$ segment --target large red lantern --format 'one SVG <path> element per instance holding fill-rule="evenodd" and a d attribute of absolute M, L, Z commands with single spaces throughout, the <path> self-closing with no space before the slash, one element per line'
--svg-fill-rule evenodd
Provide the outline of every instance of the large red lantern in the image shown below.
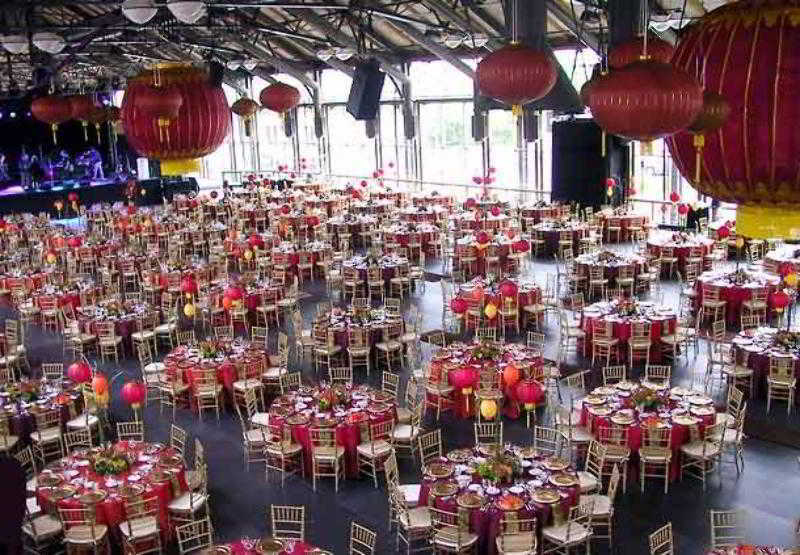
<path fill-rule="evenodd" d="M 283 113 L 297 106 L 300 100 L 300 94 L 299 90 L 292 86 L 287 84 L 278 82 L 268 86 L 261 91 L 259 98 L 263 107 L 279 113 Z"/>
<path fill-rule="evenodd" d="M 800 85 L 800 29 L 796 20 L 800 0 L 743 0 L 719 7 L 689 27 L 677 47 L 672 60 L 675 66 L 695 74 L 707 90 L 722 96 L 730 107 L 730 115 L 720 128 L 705 135 L 701 158 L 699 179 L 693 180 L 696 190 L 720 201 L 738 203 L 737 232 L 747 236 L 759 238 L 800 236 L 800 184 L 797 179 L 797 161 L 800 156 L 800 140 L 796 137 L 800 120 L 800 105 L 793 100 Z M 695 178 L 696 154 L 693 135 L 681 133 L 668 140 L 668 147 L 681 173 L 688 179 Z"/>
<path fill-rule="evenodd" d="M 478 372 L 473 366 L 464 366 L 453 371 L 449 375 L 451 384 L 456 388 L 461 390 L 465 395 L 469 395 L 478 380 Z"/>
<path fill-rule="evenodd" d="M 256 102 L 251 99 L 246 97 L 242 97 L 235 101 L 231 107 L 231 111 L 242 118 L 245 128 L 245 135 L 250 138 L 251 135 L 252 119 L 261 107 Z"/>
<path fill-rule="evenodd" d="M 144 402 L 146 397 L 146 388 L 143 383 L 136 381 L 129 381 L 123 385 L 121 392 L 123 400 L 133 408 L 136 409 L 140 408 Z"/>
<path fill-rule="evenodd" d="M 76 361 L 67 368 L 67 375 L 72 382 L 79 384 L 88 382 L 91 378 L 91 367 L 84 361 Z"/>
<path fill-rule="evenodd" d="M 783 290 L 778 290 L 770 295 L 770 303 L 775 310 L 780 313 L 789 305 L 790 299 L 789 295 Z"/>
<path fill-rule="evenodd" d="M 496 99 L 511 105 L 515 114 L 520 114 L 522 105 L 538 100 L 548 94 L 556 83 L 557 73 L 554 61 L 547 53 L 519 44 L 510 44 L 489 54 L 477 64 L 476 78 L 480 92 L 486 96 Z"/>
<path fill-rule="evenodd" d="M 180 283 L 180 287 L 182 292 L 188 294 L 196 294 L 198 291 L 198 284 L 192 276 L 187 276 L 182 279 Z"/>
<path fill-rule="evenodd" d="M 611 48 L 608 53 L 608 60 L 609 66 L 613 69 L 620 69 L 630 64 L 643 58 L 645 55 L 644 36 L 639 36 Z M 650 33 L 648 37 L 647 45 L 646 56 L 657 61 L 664 63 L 669 63 L 674 52 L 674 48 L 670 43 L 665 41 Z"/>
<path fill-rule="evenodd" d="M 518 287 L 513 281 L 507 280 L 500 284 L 499 289 L 501 293 L 504 297 L 515 297 L 518 292 Z"/>
<path fill-rule="evenodd" d="M 31 104 L 31 112 L 34 118 L 38 120 L 51 125 L 54 145 L 57 143 L 57 135 L 58 125 L 67 121 L 72 118 L 72 107 L 69 101 L 65 97 L 49 95 L 35 99 Z"/>
<path fill-rule="evenodd" d="M 456 297 L 451 300 L 450 306 L 453 313 L 457 314 L 461 314 L 465 313 L 468 308 L 468 304 L 466 300 L 460 297 Z"/>
<path fill-rule="evenodd" d="M 634 62 L 621 69 L 596 77 L 586 94 L 589 107 L 595 120 L 606 132 L 631 139 L 648 141 L 667 136 L 686 128 L 694 121 L 702 107 L 702 89 L 693 77 L 669 64 L 649 59 Z"/>
<path fill-rule="evenodd" d="M 122 104 L 122 123 L 129 142 L 140 155 L 161 161 L 161 174 L 174 175 L 200 171 L 199 159 L 215 151 L 223 142 L 230 129 L 230 111 L 222 88 L 211 84 L 206 70 L 183 64 L 157 69 L 162 91 L 174 91 L 180 94 L 182 101 L 175 118 L 170 118 L 167 133 L 164 126 L 159 126 L 159 119 L 172 115 L 167 108 L 174 109 L 174 102 L 162 98 L 162 106 L 155 108 L 153 102 L 154 71 L 147 71 L 129 81 Z"/>

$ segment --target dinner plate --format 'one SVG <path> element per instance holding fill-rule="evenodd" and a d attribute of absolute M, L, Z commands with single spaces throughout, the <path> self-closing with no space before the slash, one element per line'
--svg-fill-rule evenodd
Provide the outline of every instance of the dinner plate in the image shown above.
<path fill-rule="evenodd" d="M 452 465 L 447 463 L 438 463 L 434 462 L 426 466 L 425 471 L 428 475 L 434 478 L 438 479 L 445 478 L 451 475 L 454 469 Z"/>
<path fill-rule="evenodd" d="M 680 425 L 687 426 L 691 426 L 695 425 L 700 421 L 697 418 L 685 415 L 678 415 L 672 417 L 673 423 Z"/>
<path fill-rule="evenodd" d="M 482 506 L 484 501 L 484 498 L 476 493 L 468 492 L 458 496 L 456 501 L 458 506 L 468 509 L 478 508 Z"/>
<path fill-rule="evenodd" d="M 601 417 L 610 415 L 613 411 L 610 407 L 595 406 L 591 406 L 586 410 L 591 414 L 597 416 L 601 416 Z"/>
<path fill-rule="evenodd" d="M 439 497 L 446 497 L 451 496 L 457 493 L 459 488 L 457 484 L 450 482 L 436 483 L 430 490 L 433 495 Z"/>
<path fill-rule="evenodd" d="M 577 484 L 577 479 L 574 477 L 567 474 L 554 474 L 549 477 L 549 482 L 554 485 L 561 487 L 569 487 L 573 486 Z"/>
<path fill-rule="evenodd" d="M 560 497 L 559 493 L 551 489 L 543 488 L 537 488 L 532 492 L 531 497 L 534 502 L 545 504 L 551 504 L 560 501 Z"/>
<path fill-rule="evenodd" d="M 713 403 L 712 399 L 703 395 L 695 395 L 687 399 L 691 405 L 708 405 Z"/>
<path fill-rule="evenodd" d="M 108 495 L 106 491 L 102 490 L 96 490 L 94 491 L 86 492 L 78 497 L 79 502 L 86 505 L 90 505 L 98 503 L 104 500 Z"/>
<path fill-rule="evenodd" d="M 553 471 L 558 471 L 563 470 L 569 467 L 569 462 L 559 458 L 553 457 L 547 459 L 543 462 L 543 466 L 547 469 Z"/>
<path fill-rule="evenodd" d="M 497 499 L 496 506 L 505 511 L 517 511 L 524 506 L 524 501 L 519 496 L 511 494 L 506 494 Z"/>

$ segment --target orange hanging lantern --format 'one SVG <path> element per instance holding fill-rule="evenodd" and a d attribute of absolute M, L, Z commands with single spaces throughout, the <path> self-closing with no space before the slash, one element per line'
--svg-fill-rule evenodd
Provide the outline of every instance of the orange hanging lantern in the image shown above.
<path fill-rule="evenodd" d="M 551 91 L 557 81 L 557 72 L 554 62 L 547 53 L 516 43 L 512 43 L 489 54 L 478 63 L 476 77 L 479 91 L 484 95 L 511 105 L 514 115 L 522 115 L 522 105 L 541 99 Z"/>
<path fill-rule="evenodd" d="M 800 106 L 794 100 L 800 81 L 800 27 L 796 24 L 800 0 L 742 0 L 716 8 L 689 27 L 678 44 L 672 61 L 675 66 L 696 75 L 706 89 L 722 96 L 729 106 L 730 115 L 718 129 L 705 135 L 700 164 L 700 177 L 692 184 L 700 192 L 722 202 L 738 203 L 737 233 L 756 238 L 800 237 L 800 185 L 797 179 L 797 161 L 800 156 L 800 145 L 796 130 L 800 121 Z M 668 147 L 682 175 L 689 179 L 697 175 L 696 150 L 691 133 L 679 133 L 668 140 Z"/>
<path fill-rule="evenodd" d="M 144 72 L 129 81 L 122 104 L 122 123 L 129 142 L 140 155 L 161 161 L 161 170 L 163 175 L 179 175 L 200 170 L 199 159 L 215 151 L 222 143 L 230 130 L 230 112 L 222 88 L 211 84 L 206 69 L 180 64 L 176 64 Z M 165 128 L 158 119 L 169 118 L 169 141 L 165 141 Z M 156 92 L 152 84 L 157 71 L 161 92 Z M 182 100 L 178 102 L 178 94 Z"/>
<path fill-rule="evenodd" d="M 231 111 L 243 119 L 245 134 L 247 137 L 251 137 L 252 119 L 261 107 L 256 102 L 251 99 L 246 97 L 242 97 L 235 101 L 231 107 Z"/>
<path fill-rule="evenodd" d="M 58 125 L 67 121 L 72 117 L 72 108 L 70 103 L 65 97 L 49 95 L 35 99 L 31 104 L 31 112 L 34 118 L 45 123 L 50 124 L 53 138 L 53 143 L 57 145 L 57 135 Z"/>

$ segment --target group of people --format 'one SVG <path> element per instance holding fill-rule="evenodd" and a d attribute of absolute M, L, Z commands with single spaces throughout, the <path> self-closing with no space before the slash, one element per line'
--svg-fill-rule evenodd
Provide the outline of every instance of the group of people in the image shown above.
<path fill-rule="evenodd" d="M 90 148 L 75 156 L 74 160 L 65 149 L 56 150 L 48 156 L 29 154 L 24 146 L 17 160 L 18 180 L 24 190 L 36 190 L 48 181 L 79 178 L 97 180 L 105 178 L 102 155 L 96 148 Z M 9 169 L 9 160 L 5 153 L 0 152 L 0 184 L 12 182 L 12 176 Z"/>

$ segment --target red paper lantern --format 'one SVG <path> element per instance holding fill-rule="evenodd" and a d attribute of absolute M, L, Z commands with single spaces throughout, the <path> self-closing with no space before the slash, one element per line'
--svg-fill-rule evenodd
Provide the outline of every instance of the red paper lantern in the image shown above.
<path fill-rule="evenodd" d="M 620 69 L 630 64 L 641 59 L 644 54 L 644 36 L 639 36 L 618 45 L 610 49 L 608 55 L 608 60 L 609 66 L 613 69 Z M 663 63 L 669 63 L 675 50 L 671 44 L 659 38 L 654 33 L 649 33 L 647 44 L 647 57 Z"/>
<path fill-rule="evenodd" d="M 263 89 L 259 95 L 260 101 L 263 107 L 279 113 L 283 113 L 297 106 L 300 100 L 300 91 L 293 86 L 283 83 L 278 82 L 270 85 Z"/>
<path fill-rule="evenodd" d="M 67 245 L 72 248 L 76 248 L 81 246 L 81 242 L 82 243 L 80 238 L 76 236 L 72 236 L 67 239 Z"/>
<path fill-rule="evenodd" d="M 605 181 L 606 187 L 611 188 L 615 187 L 616 185 L 616 180 L 612 177 L 607 177 Z"/>
<path fill-rule="evenodd" d="M 140 94 L 137 98 L 138 107 L 143 113 L 151 118 L 170 120 L 177 118 L 184 101 L 183 95 L 180 89 L 174 86 L 169 86 L 157 87 L 149 85 L 141 89 Z M 160 121 L 158 125 L 162 125 Z"/>
<path fill-rule="evenodd" d="M 121 395 L 125 402 L 135 409 L 140 407 L 146 399 L 146 386 L 142 383 L 138 381 L 129 381 L 122 386 Z"/>
<path fill-rule="evenodd" d="M 720 201 L 738 203 L 737 232 L 753 238 L 788 237 L 800 233 L 800 186 L 797 179 L 797 161 L 800 156 L 800 142 L 797 138 L 797 129 L 800 122 L 800 105 L 792 100 L 800 83 L 800 28 L 795 17 L 800 3 L 796 0 L 742 0 L 716 8 L 687 28 L 676 48 L 672 61 L 675 66 L 696 74 L 707 90 L 719 94 L 728 104 L 730 115 L 720 128 L 705 135 L 700 158 L 700 179 L 695 179 L 697 151 L 692 133 L 679 133 L 668 140 L 668 148 L 683 176 L 691 180 L 698 191 Z"/>
<path fill-rule="evenodd" d="M 492 207 L 491 210 L 492 215 L 496 217 L 501 215 L 502 211 L 502 209 L 497 205 L 496 205 Z"/>
<path fill-rule="evenodd" d="M 730 235 L 730 228 L 724 225 L 717 230 L 717 234 L 719 239 L 725 239 L 729 237 Z"/>
<path fill-rule="evenodd" d="M 519 368 L 512 364 L 508 364 L 503 371 L 503 377 L 505 385 L 510 388 L 519 382 L 520 378 L 520 372 Z"/>
<path fill-rule="evenodd" d="M 224 296 L 232 300 L 241 300 L 243 297 L 243 292 L 241 288 L 237 286 L 232 286 L 227 288 L 224 294 Z"/>
<path fill-rule="evenodd" d="M 311 227 L 314 227 L 320 224 L 320 218 L 317 216 L 309 216 L 307 220 L 307 225 Z"/>
<path fill-rule="evenodd" d="M 477 204 L 477 202 L 474 198 L 470 197 L 466 201 L 465 205 L 468 210 L 470 210 L 474 209 Z"/>
<path fill-rule="evenodd" d="M 468 304 L 466 300 L 460 297 L 456 297 L 451 300 L 450 306 L 452 311 L 456 314 L 463 314 L 468 308 Z"/>
<path fill-rule="evenodd" d="M 478 244 L 484 245 L 489 243 L 490 239 L 489 235 L 486 231 L 482 231 L 477 234 L 477 235 L 476 239 Z"/>
<path fill-rule="evenodd" d="M 476 79 L 480 93 L 511 105 L 516 114 L 521 113 L 521 106 L 542 98 L 550 92 L 557 80 L 557 71 L 553 60 L 547 53 L 519 44 L 510 44 L 491 53 L 483 58 L 479 63 L 476 70 Z"/>
<path fill-rule="evenodd" d="M 499 289 L 500 293 L 505 297 L 516 297 L 518 291 L 518 287 L 513 281 L 507 280 L 500 284 Z"/>
<path fill-rule="evenodd" d="M 641 60 L 632 63 L 621 69 L 595 77 L 587 93 L 588 104 L 595 120 L 606 132 L 632 139 L 648 141 L 670 135 L 688 127 L 700 112 L 703 102 L 702 89 L 693 77 L 671 65 L 653 60 Z"/>
<path fill-rule="evenodd" d="M 367 187 L 368 183 L 366 180 L 362 180 L 360 183 L 361 186 L 363 187 Z"/>
<path fill-rule="evenodd" d="M 678 213 L 682 215 L 684 215 L 688 213 L 689 209 L 688 205 L 686 204 L 680 204 L 678 207 Z"/>
<path fill-rule="evenodd" d="M 378 171 L 374 171 L 372 174 L 372 177 L 376 179 L 380 177 L 380 173 Z"/>
<path fill-rule="evenodd" d="M 160 114 L 175 115 L 168 119 L 163 115 L 154 116 L 152 103 L 148 106 L 146 102 L 153 99 L 153 71 L 147 71 L 128 81 L 122 105 L 122 122 L 128 142 L 141 156 L 161 161 L 162 174 L 173 175 L 199 171 L 199 159 L 215 151 L 222 143 L 230 130 L 230 111 L 222 88 L 211 84 L 206 70 L 197 67 L 181 65 L 158 70 L 162 86 Z M 174 109 L 177 102 L 175 92 L 181 96 L 182 101 L 176 114 Z M 168 93 L 172 98 L 165 98 Z"/>
<path fill-rule="evenodd" d="M 253 248 L 264 248 L 265 244 L 261 236 L 257 234 L 252 234 L 248 239 L 248 244 Z"/>
<path fill-rule="evenodd" d="M 680 196 L 677 192 L 672 192 L 669 198 L 672 203 L 676 203 L 679 202 L 681 197 Z"/>
<path fill-rule="evenodd" d="M 472 179 L 473 183 L 477 185 L 481 184 L 482 182 L 482 178 L 478 176 L 474 176 Z"/>
<path fill-rule="evenodd" d="M 530 246 L 529 242 L 526 240 L 522 239 L 516 243 L 515 244 L 515 250 L 518 252 L 526 252 L 529 250 Z"/>
<path fill-rule="evenodd" d="M 91 378 L 92 371 L 90 366 L 86 362 L 81 360 L 82 361 L 77 361 L 70 365 L 67 370 L 67 375 L 72 382 L 79 384 L 88 382 Z"/>
<path fill-rule="evenodd" d="M 198 287 L 197 283 L 192 276 L 187 276 L 182 279 L 180 286 L 182 292 L 189 294 L 196 294 L 198 291 Z"/>
<path fill-rule="evenodd" d="M 514 229 L 513 228 L 509 228 L 506 232 L 506 234 L 507 238 L 511 240 L 512 239 L 515 237 L 516 233 Z"/>
<path fill-rule="evenodd" d="M 781 312 L 787 307 L 790 301 L 790 297 L 784 290 L 779 290 L 772 293 L 770 299 L 770 303 L 776 311 Z"/>
<path fill-rule="evenodd" d="M 245 134 L 247 137 L 251 136 L 252 119 L 261 107 L 256 102 L 251 99 L 246 97 L 243 97 L 236 100 L 231 106 L 231 111 L 240 117 L 243 121 L 245 130 Z"/>
<path fill-rule="evenodd" d="M 630 187 L 629 190 L 629 195 L 631 196 L 635 196 L 637 192 L 637 191 L 634 187 Z"/>
<path fill-rule="evenodd" d="M 464 394 L 470 394 L 472 389 L 478 381 L 478 372 L 473 366 L 464 366 L 449 373 L 450 383 L 456 388 L 461 389 Z"/>
<path fill-rule="evenodd" d="M 53 142 L 56 143 L 56 136 L 58 125 L 67 121 L 72 117 L 72 108 L 70 103 L 66 98 L 59 96 L 45 96 L 35 99 L 31 104 L 31 112 L 34 118 L 38 120 L 51 125 L 53 136 Z"/>
<path fill-rule="evenodd" d="M 542 401 L 544 394 L 542 386 L 537 381 L 530 379 L 526 379 L 519 382 L 516 387 L 517 400 L 523 404 L 527 410 L 531 410 L 535 408 L 535 405 Z"/>
<path fill-rule="evenodd" d="M 227 296 L 224 296 L 222 300 L 222 305 L 225 310 L 229 310 L 231 307 L 233 302 L 231 298 Z"/>
<path fill-rule="evenodd" d="M 101 395 L 108 391 L 108 380 L 104 374 L 99 373 L 94 376 L 91 383 L 92 391 L 97 395 Z"/>
<path fill-rule="evenodd" d="M 281 213 L 285 215 L 290 213 L 291 209 L 289 205 L 285 204 L 281 207 Z"/>

